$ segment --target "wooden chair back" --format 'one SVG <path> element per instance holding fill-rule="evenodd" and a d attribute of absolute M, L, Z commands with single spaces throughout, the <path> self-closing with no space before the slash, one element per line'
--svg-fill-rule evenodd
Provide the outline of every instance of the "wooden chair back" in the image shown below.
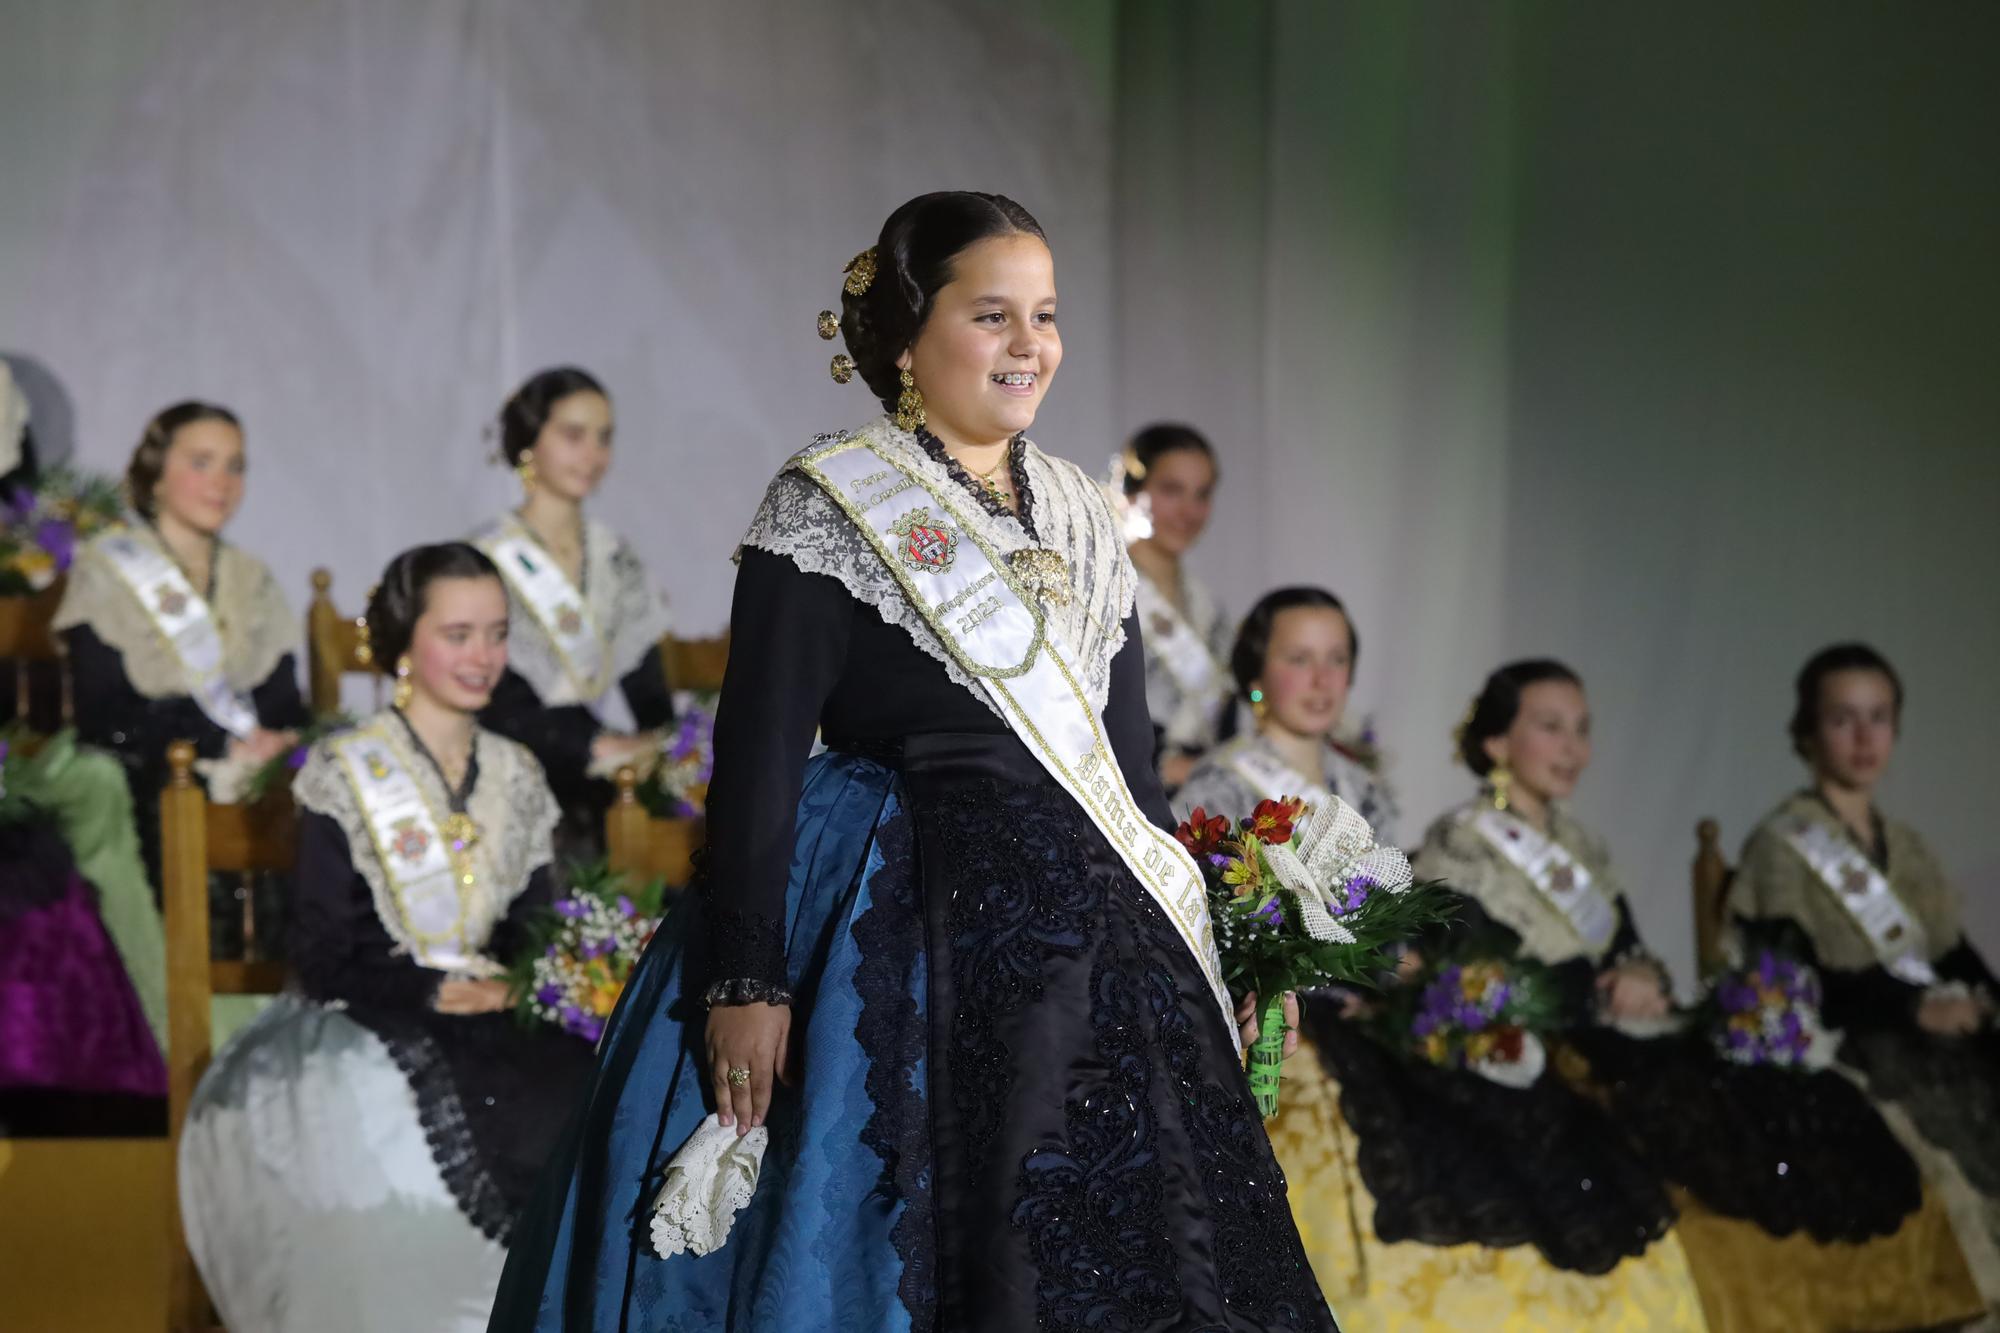
<path fill-rule="evenodd" d="M 658 877 L 673 889 L 685 886 L 692 877 L 693 857 L 705 840 L 705 821 L 699 818 L 664 818 L 653 816 L 637 795 L 637 774 L 629 766 L 616 774 L 616 797 L 606 819 L 606 843 L 610 868 L 644 882 Z"/>
<path fill-rule="evenodd" d="M 332 574 L 322 566 L 311 573 L 312 595 L 307 613 L 308 689 L 310 706 L 317 717 L 328 717 L 339 712 L 342 676 L 350 674 L 380 675 L 381 669 L 368 646 L 362 615 L 346 616 L 337 610 L 331 596 Z"/>
<path fill-rule="evenodd" d="M 726 630 L 721 636 L 698 639 L 681 639 L 670 634 L 661 640 L 661 657 L 670 688 L 678 690 L 715 691 L 721 688 L 728 657 L 729 635 Z"/>
<path fill-rule="evenodd" d="M 209 877 L 212 871 L 251 873 L 291 870 L 295 858 L 297 819 L 288 792 L 280 791 L 253 806 L 211 805 L 194 775 L 195 748 L 191 742 L 177 741 L 169 748 L 169 781 L 161 796 L 161 872 L 168 985 L 167 1044 L 170 1171 L 177 1166 L 178 1145 L 193 1092 L 211 1057 L 210 999 L 213 995 L 274 995 L 284 987 L 283 963 L 210 959 Z M 205 1291 L 187 1248 L 177 1205 L 170 1209 L 168 1333 L 191 1333 L 216 1327 Z"/>
<path fill-rule="evenodd" d="M 1702 975 L 1707 977 L 1722 966 L 1728 916 L 1728 894 L 1733 873 L 1721 849 L 1718 822 L 1711 818 L 1703 818 L 1696 827 L 1698 849 L 1692 865 L 1692 890 L 1697 964 Z"/>
<path fill-rule="evenodd" d="M 15 701 L 15 717 L 26 724 L 32 709 L 32 666 L 44 663 L 57 663 L 60 682 L 60 721 L 65 725 L 74 714 L 71 684 L 60 641 L 50 627 L 63 598 L 66 580 L 60 578 L 50 587 L 35 595 L 0 597 L 0 660 L 8 663 L 12 672 Z"/>

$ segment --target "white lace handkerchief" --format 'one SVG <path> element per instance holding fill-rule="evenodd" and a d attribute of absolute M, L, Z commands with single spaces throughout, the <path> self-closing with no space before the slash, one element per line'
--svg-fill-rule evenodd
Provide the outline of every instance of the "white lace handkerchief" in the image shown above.
<path fill-rule="evenodd" d="M 770 1136 L 767 1128 L 760 1126 L 739 1137 L 735 1126 L 723 1126 L 712 1112 L 668 1164 L 662 1189 L 653 1203 L 650 1230 L 655 1250 L 663 1259 L 685 1251 L 701 1257 L 722 1248 L 737 1213 L 752 1198 Z"/>

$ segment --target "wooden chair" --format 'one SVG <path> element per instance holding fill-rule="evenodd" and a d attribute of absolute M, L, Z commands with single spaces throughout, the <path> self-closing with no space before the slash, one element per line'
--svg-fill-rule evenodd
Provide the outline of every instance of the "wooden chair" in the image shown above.
<path fill-rule="evenodd" d="M 0 658 L 11 665 L 15 694 L 15 718 L 26 724 L 32 711 L 32 668 L 38 663 L 57 663 L 60 682 L 60 721 L 66 724 L 74 714 L 71 684 L 60 642 L 50 627 L 64 594 L 65 580 L 59 579 L 50 587 L 35 595 L 0 597 Z"/>
<path fill-rule="evenodd" d="M 658 877 L 673 889 L 683 887 L 691 880 L 693 855 L 705 841 L 705 821 L 699 818 L 655 818 L 637 796 L 638 775 L 630 767 L 619 770 L 615 780 L 617 795 L 606 819 L 606 843 L 610 867 L 644 882 Z"/>
<path fill-rule="evenodd" d="M 726 666 L 729 646 L 729 635 L 726 630 L 719 637 L 700 639 L 680 639 L 670 634 L 661 641 L 661 656 L 670 687 L 677 690 L 711 691 L 720 690 Z"/>
<path fill-rule="evenodd" d="M 365 674 L 380 680 L 381 669 L 367 648 L 362 616 L 345 616 L 336 609 L 330 594 L 332 574 L 323 566 L 310 575 L 313 591 L 307 614 L 309 703 L 316 717 L 328 717 L 339 712 L 342 676 L 350 674 Z"/>
<path fill-rule="evenodd" d="M 1705 977 L 1722 967 L 1728 915 L 1728 893 L 1733 873 L 1721 849 L 1719 825 L 1713 818 L 1703 818 L 1696 827 L 1698 850 L 1692 865 L 1692 882 L 1696 953 L 1699 971 Z"/>
<path fill-rule="evenodd" d="M 169 748 L 170 781 L 161 797 L 162 895 L 165 925 L 168 991 L 169 1154 L 173 1167 L 193 1090 L 211 1058 L 210 1000 L 213 995 L 269 995 L 282 990 L 286 974 L 283 963 L 210 959 L 209 874 L 215 870 L 251 873 L 292 869 L 298 821 L 288 793 L 281 790 L 254 806 L 211 805 L 193 773 L 195 748 L 184 740 Z M 193 1333 L 217 1328 L 206 1293 L 189 1254 L 177 1205 L 170 1209 L 168 1333 Z"/>

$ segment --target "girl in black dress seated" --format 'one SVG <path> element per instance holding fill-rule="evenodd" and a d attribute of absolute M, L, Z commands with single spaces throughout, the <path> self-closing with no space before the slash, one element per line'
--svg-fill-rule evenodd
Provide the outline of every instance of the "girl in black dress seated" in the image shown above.
<path fill-rule="evenodd" d="M 663 598 L 629 541 L 584 513 L 583 505 L 602 483 L 611 465 L 614 423 L 610 399 L 598 381 L 582 369 L 563 367 L 539 372 L 507 400 L 499 419 L 502 454 L 523 482 L 524 503 L 481 527 L 470 539 L 493 559 L 509 587 L 512 619 L 509 666 L 480 718 L 483 726 L 525 744 L 541 762 L 565 816 L 563 844 L 596 847 L 613 790 L 606 778 L 628 763 L 644 767 L 655 755 L 674 712 L 659 648 L 667 626 Z"/>
<path fill-rule="evenodd" d="M 191 1249 L 229 1327 L 265 1329 L 476 1329 L 484 1326 L 508 1234 L 591 1066 L 589 1045 L 553 1027 L 521 1028 L 499 975 L 518 947 L 526 915 L 551 903 L 555 803 L 531 754 L 474 722 L 505 666 L 508 608 L 498 572 L 475 547 L 453 544 L 414 549 L 391 562 L 366 614 L 374 648 L 398 673 L 396 706 L 318 744 L 293 785 L 301 815 L 290 955 L 299 984 L 222 1049 L 194 1095 L 181 1147 L 182 1207 Z"/>
<path fill-rule="evenodd" d="M 1843 1033 L 1839 1062 L 1863 1081 L 1945 1202 L 1988 1309 L 2000 1314 L 2000 1033 L 1995 1021 L 2000 982 L 1965 929 L 1961 895 L 1931 847 L 1913 826 L 1881 812 L 1876 793 L 1898 742 L 1905 694 L 1901 679 L 1886 658 L 1865 644 L 1832 645 L 1814 656 L 1799 673 L 1790 731 L 1793 748 L 1810 769 L 1810 786 L 1784 800 L 1752 833 L 1730 889 L 1729 906 L 1746 923 L 1786 923 L 1805 941 L 1823 982 L 1826 1025 Z"/>
<path fill-rule="evenodd" d="M 130 521 L 98 535 L 79 549 L 54 626 L 63 636 L 73 674 L 78 739 L 117 755 L 127 771 L 144 855 L 157 883 L 159 864 L 159 795 L 167 780 L 166 752 L 173 740 L 192 740 L 213 799 L 230 800 L 250 773 L 291 746 L 308 718 L 295 671 L 300 625 L 265 563 L 221 537 L 244 496 L 246 463 L 243 431 L 236 416 L 225 407 L 190 400 L 165 409 L 149 423 L 126 469 Z M 227 955 L 238 951 L 242 914 L 219 899 L 214 923 L 218 946 Z M 257 915 L 275 925 L 277 895 L 265 884 Z"/>

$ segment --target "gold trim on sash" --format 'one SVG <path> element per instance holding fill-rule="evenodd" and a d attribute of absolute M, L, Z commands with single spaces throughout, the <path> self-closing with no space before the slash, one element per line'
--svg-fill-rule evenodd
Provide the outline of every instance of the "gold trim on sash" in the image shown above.
<path fill-rule="evenodd" d="M 238 739 L 248 739 L 260 725 L 254 705 L 230 684 L 225 670 L 226 652 L 210 603 L 195 590 L 180 566 L 130 528 L 99 537 L 95 548 L 134 597 L 165 645 L 179 662 L 191 697 L 207 718 Z"/>
<path fill-rule="evenodd" d="M 550 552 L 528 532 L 515 514 L 505 515 L 506 530 L 481 539 L 478 544 L 501 571 L 505 583 L 544 631 L 562 664 L 563 669 L 584 704 L 594 703 L 612 687 L 611 646 L 584 594 Z M 584 651 L 593 649 L 597 660 L 596 671 L 587 671 L 579 659 Z M 585 568 L 590 558 L 589 536 L 586 529 L 584 552 Z M 565 625 L 565 615 L 575 618 L 574 625 Z M 524 557 L 532 557 L 533 565 L 522 564 Z"/>

